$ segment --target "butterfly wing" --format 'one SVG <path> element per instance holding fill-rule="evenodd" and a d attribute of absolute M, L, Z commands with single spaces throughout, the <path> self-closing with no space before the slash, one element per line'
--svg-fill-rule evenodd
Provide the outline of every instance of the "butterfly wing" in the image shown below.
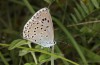
<path fill-rule="evenodd" d="M 31 19 L 25 24 L 23 31 L 23 38 L 35 43 L 40 45 L 44 47 L 49 47 L 54 45 L 54 36 L 53 25 L 51 16 L 49 12 L 48 8 L 43 8 L 41 9 L 33 15 Z"/>

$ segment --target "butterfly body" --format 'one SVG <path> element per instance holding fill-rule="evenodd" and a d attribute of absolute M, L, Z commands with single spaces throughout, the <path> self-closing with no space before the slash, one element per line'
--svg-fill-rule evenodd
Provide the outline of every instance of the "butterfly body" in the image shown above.
<path fill-rule="evenodd" d="M 23 31 L 23 38 L 28 40 L 32 42 L 40 45 L 44 47 L 49 47 L 55 45 L 54 40 L 54 36 L 53 25 L 51 16 L 49 12 L 49 9 L 47 8 L 43 8 L 41 9 L 34 14 L 31 18 L 29 21 L 28 19 L 28 21 L 25 25 Z"/>

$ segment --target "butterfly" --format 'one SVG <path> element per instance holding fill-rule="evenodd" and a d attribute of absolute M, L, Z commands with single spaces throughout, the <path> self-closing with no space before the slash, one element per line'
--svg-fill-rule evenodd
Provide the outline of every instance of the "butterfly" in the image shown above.
<path fill-rule="evenodd" d="M 54 33 L 53 24 L 51 16 L 49 12 L 49 9 L 47 8 L 43 8 L 41 9 L 34 14 L 31 18 L 32 19 L 29 19 L 27 23 L 25 25 L 23 31 L 23 38 L 32 42 L 36 44 L 40 45 L 44 47 L 50 47 L 55 45 L 54 38 Z"/>

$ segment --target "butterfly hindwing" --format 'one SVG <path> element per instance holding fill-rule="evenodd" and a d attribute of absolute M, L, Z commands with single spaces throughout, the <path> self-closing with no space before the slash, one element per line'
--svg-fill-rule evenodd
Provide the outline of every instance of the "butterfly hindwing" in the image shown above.
<path fill-rule="evenodd" d="M 54 42 L 54 36 L 53 25 L 51 16 L 49 12 L 48 8 L 43 8 L 41 9 L 33 15 L 31 19 L 25 24 L 23 31 L 23 35 L 24 39 L 26 39 L 30 41 L 40 45 L 44 47 L 49 47 L 55 44 L 54 43 L 53 40 Z"/>

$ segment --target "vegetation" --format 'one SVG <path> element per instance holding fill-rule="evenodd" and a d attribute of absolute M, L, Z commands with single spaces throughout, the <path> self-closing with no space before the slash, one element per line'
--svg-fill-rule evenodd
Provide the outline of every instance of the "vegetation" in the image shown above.
<path fill-rule="evenodd" d="M 52 64 L 50 64 L 51 58 L 51 56 L 55 59 L 54 64 L 56 65 L 100 65 L 100 0 L 0 0 L 0 65 L 54 65 Z M 23 39 L 22 34 L 23 28 L 25 24 L 35 12 L 44 7 L 48 7 L 49 6 L 51 16 L 52 16 L 54 26 L 55 38 L 56 43 L 54 51 L 54 53 L 49 52 L 52 50 L 49 48 L 45 48 L 41 49 L 41 48 L 39 45 L 33 44 L 30 45 L 31 42 Z M 34 51 L 35 53 L 35 54 L 33 53 Z"/>

